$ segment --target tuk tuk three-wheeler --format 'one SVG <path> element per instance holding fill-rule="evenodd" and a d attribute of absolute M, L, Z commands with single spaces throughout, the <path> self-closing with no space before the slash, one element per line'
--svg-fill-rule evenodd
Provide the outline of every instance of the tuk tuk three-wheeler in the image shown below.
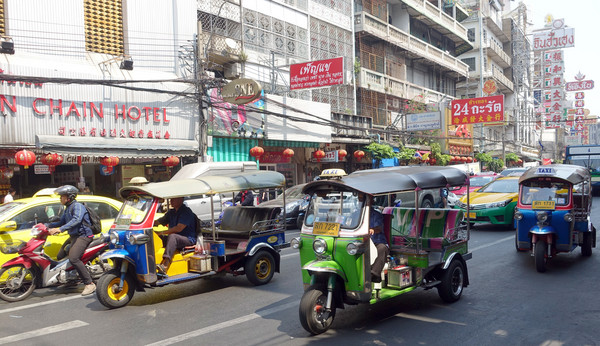
<path fill-rule="evenodd" d="M 591 176 L 587 168 L 575 165 L 554 164 L 530 168 L 519 178 L 519 198 L 515 215 L 516 226 L 515 245 L 517 251 L 530 251 L 535 260 L 535 267 L 538 272 L 545 272 L 548 259 L 562 252 L 570 252 L 580 246 L 582 255 L 588 257 L 592 255 L 592 247 L 596 247 L 596 230 L 590 221 L 590 215 L 592 203 L 591 184 Z"/>
<path fill-rule="evenodd" d="M 302 326 L 313 335 L 325 332 L 333 322 L 337 309 L 344 309 L 344 304 L 375 303 L 395 297 L 421 287 L 426 289 L 437 288 L 439 296 L 446 302 L 454 302 L 461 298 L 463 290 L 469 283 L 466 261 L 473 256 L 468 249 L 469 223 L 463 219 L 465 213 L 458 209 L 434 208 L 421 208 L 418 201 L 420 192 L 435 190 L 442 194 L 443 190 L 469 184 L 468 174 L 460 170 L 448 167 L 415 166 L 411 167 L 396 167 L 358 171 L 339 179 L 313 181 L 303 188 L 311 197 L 299 238 L 291 239 L 291 246 L 299 250 L 305 292 L 300 302 L 299 313 Z M 381 275 L 381 282 L 372 282 L 371 268 L 377 256 L 377 251 L 369 235 L 369 219 L 379 206 L 383 206 L 383 230 L 390 252 Z M 406 196 L 409 190 L 412 207 L 389 207 L 398 204 L 397 196 Z"/>
<path fill-rule="evenodd" d="M 222 274 L 245 275 L 255 285 L 266 284 L 271 280 L 275 272 L 279 272 L 280 260 L 279 250 L 290 245 L 285 240 L 285 211 L 280 207 L 241 206 L 229 207 L 224 209 L 218 230 L 214 222 L 210 222 L 210 229 L 201 229 L 202 222 L 197 219 L 197 244 L 176 252 L 165 276 L 157 271 L 156 265 L 161 261 L 165 249 L 157 229 L 153 227 L 155 217 L 165 199 L 201 195 L 213 196 L 219 194 L 257 189 L 284 189 L 286 179 L 281 173 L 269 171 L 253 171 L 219 176 L 208 176 L 123 187 L 120 191 L 124 203 L 109 233 L 110 241 L 110 250 L 101 255 L 101 259 L 114 261 L 114 269 L 106 273 L 97 282 L 97 298 L 107 308 L 117 308 L 127 305 L 136 291 Z"/>

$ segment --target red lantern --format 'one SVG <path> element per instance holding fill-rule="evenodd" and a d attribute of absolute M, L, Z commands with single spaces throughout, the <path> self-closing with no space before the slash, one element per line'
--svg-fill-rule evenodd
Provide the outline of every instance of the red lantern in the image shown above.
<path fill-rule="evenodd" d="M 18 165 L 23 165 L 25 169 L 26 169 L 35 162 L 36 158 L 35 154 L 33 152 L 26 150 L 20 150 L 22 151 L 18 151 L 15 155 L 15 159 Z"/>
<path fill-rule="evenodd" d="M 469 163 L 473 162 L 473 158 L 469 156 L 468 158 L 467 156 L 467 162 Z"/>
<path fill-rule="evenodd" d="M 325 152 L 323 150 L 319 149 L 313 153 L 313 155 L 317 160 L 317 162 L 320 162 L 321 159 L 325 157 Z"/>
<path fill-rule="evenodd" d="M 100 163 L 103 165 L 107 166 L 107 168 L 108 172 L 112 172 L 113 167 L 119 164 L 119 158 L 117 157 L 111 156 L 109 157 L 104 157 L 100 159 Z"/>
<path fill-rule="evenodd" d="M 346 150 L 342 149 L 341 149 L 339 150 L 338 151 L 338 158 L 339 160 L 343 160 L 347 155 L 347 154 Z"/>
<path fill-rule="evenodd" d="M 288 148 L 283 151 L 283 155 L 285 158 L 289 158 L 293 157 L 295 153 L 294 152 L 292 149 Z"/>
<path fill-rule="evenodd" d="M 365 156 L 365 152 L 361 150 L 356 150 L 353 155 L 354 155 L 355 158 L 359 161 Z"/>
<path fill-rule="evenodd" d="M 176 156 L 170 156 L 168 157 L 163 159 L 162 161 L 163 165 L 169 167 L 173 167 L 178 165 L 180 161 L 178 157 Z"/>
<path fill-rule="evenodd" d="M 55 168 L 55 166 L 59 165 L 63 162 L 63 158 L 61 155 L 54 153 L 50 154 L 49 154 L 42 156 L 41 160 L 42 164 L 47 165 L 49 166 L 49 170 L 50 172 L 54 172 Z"/>
<path fill-rule="evenodd" d="M 250 155 L 258 160 L 260 159 L 260 155 L 261 157 L 264 153 L 264 149 L 263 148 L 259 146 L 256 146 L 250 149 Z"/>

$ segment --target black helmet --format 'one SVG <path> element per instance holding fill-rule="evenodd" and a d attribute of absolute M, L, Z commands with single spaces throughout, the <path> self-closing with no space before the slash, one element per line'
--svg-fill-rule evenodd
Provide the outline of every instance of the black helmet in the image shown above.
<path fill-rule="evenodd" d="M 55 190 L 54 193 L 63 196 L 61 195 L 66 195 L 70 201 L 74 200 L 79 192 L 79 190 L 75 187 L 71 185 L 63 185 Z"/>

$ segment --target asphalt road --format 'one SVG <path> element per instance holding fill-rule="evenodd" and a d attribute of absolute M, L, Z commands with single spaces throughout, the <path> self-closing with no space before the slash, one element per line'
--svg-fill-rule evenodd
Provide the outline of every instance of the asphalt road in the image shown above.
<path fill-rule="evenodd" d="M 472 232 L 470 246 L 474 258 L 467 262 L 471 283 L 465 290 L 460 301 L 453 304 L 444 304 L 435 290 L 416 290 L 392 300 L 371 306 L 361 305 L 338 310 L 334 324 L 328 332 L 318 336 L 311 336 L 301 327 L 298 317 L 298 307 L 302 292 L 298 254 L 292 248 L 282 251 L 282 269 L 269 284 L 257 287 L 250 284 L 245 277 L 228 276 L 173 285 L 136 294 L 129 306 L 115 310 L 107 310 L 93 296 L 80 297 L 83 286 L 69 289 L 57 288 L 37 290 L 26 301 L 14 303 L 0 302 L 0 344 L 41 345 L 89 344 L 94 345 L 157 345 L 180 344 L 209 345 L 296 345 L 319 344 L 374 345 L 600 345 L 598 322 L 600 318 L 600 300 L 597 295 L 600 272 L 600 248 L 594 248 L 592 257 L 583 259 L 579 249 L 569 254 L 561 254 L 549 262 L 548 271 L 542 274 L 536 272 L 533 259 L 528 253 L 516 253 L 514 246 L 514 231 L 495 227 L 477 226 Z M 600 215 L 600 198 L 595 198 L 595 214 Z M 593 214 L 592 221 L 600 225 L 600 217 Z M 293 230 L 288 236 L 298 235 L 298 231 Z"/>

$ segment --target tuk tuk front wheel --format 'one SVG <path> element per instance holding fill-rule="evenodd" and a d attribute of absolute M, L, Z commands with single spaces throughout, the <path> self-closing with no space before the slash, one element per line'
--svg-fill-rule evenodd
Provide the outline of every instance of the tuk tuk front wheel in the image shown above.
<path fill-rule="evenodd" d="M 581 246 L 581 250 L 582 256 L 586 257 L 590 257 L 592 254 L 592 233 L 590 232 L 584 232 L 583 235 L 583 242 Z"/>
<path fill-rule="evenodd" d="M 327 292 L 323 290 L 313 288 L 306 291 L 302 296 L 299 308 L 299 315 L 301 324 L 305 330 L 314 335 L 320 334 L 328 330 L 334 319 L 336 310 L 333 306 L 329 312 L 325 308 L 327 300 Z"/>
<path fill-rule="evenodd" d="M 263 250 L 259 250 L 256 254 L 249 258 L 247 260 L 244 267 L 245 273 L 248 279 L 252 284 L 257 285 L 262 285 L 268 283 L 272 278 L 274 274 L 275 266 L 275 262 L 274 258 L 270 252 Z"/>
<path fill-rule="evenodd" d="M 545 240 L 538 240 L 535 245 L 534 254 L 536 270 L 541 273 L 545 272 L 546 271 L 547 251 L 547 244 Z"/>
<path fill-rule="evenodd" d="M 462 294 L 464 286 L 465 268 L 463 264 L 460 260 L 454 259 L 449 266 L 444 272 L 442 276 L 441 282 L 437 287 L 440 298 L 447 303 L 452 303 L 458 301 Z"/>
<path fill-rule="evenodd" d="M 126 275 L 124 281 L 122 289 L 119 289 L 120 277 L 120 269 L 113 269 L 104 274 L 98 281 L 98 286 L 96 291 L 98 300 L 106 307 L 110 309 L 119 308 L 128 304 L 133 297 L 135 290 L 135 283 L 129 274 Z"/>

